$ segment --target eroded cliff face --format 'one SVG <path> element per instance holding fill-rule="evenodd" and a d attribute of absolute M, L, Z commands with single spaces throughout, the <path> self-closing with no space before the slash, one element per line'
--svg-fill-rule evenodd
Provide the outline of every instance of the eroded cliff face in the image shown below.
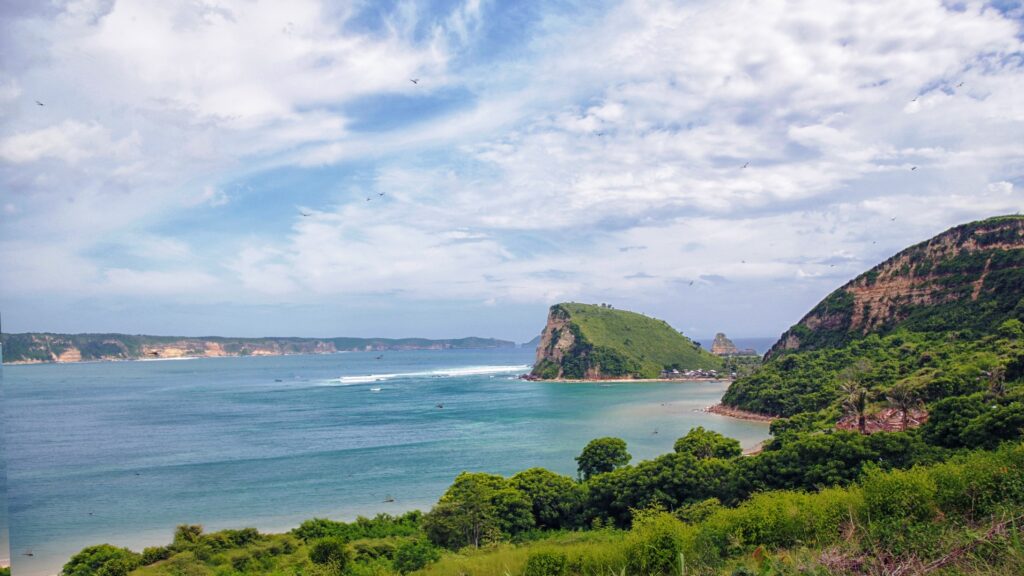
<path fill-rule="evenodd" d="M 956 227 L 927 241 L 907 249 L 851 281 L 830 295 L 783 335 L 767 355 L 841 342 L 845 338 L 862 336 L 875 331 L 884 331 L 911 319 L 923 320 L 930 310 L 939 311 L 942 305 L 970 307 L 971 303 L 992 302 L 987 308 L 1012 306 L 1016 286 L 1016 299 L 1021 297 L 1020 279 L 1024 270 L 1024 217 L 1003 217 Z"/>
<path fill-rule="evenodd" d="M 576 342 L 575 336 L 569 328 L 570 321 L 568 315 L 560 310 L 553 308 L 550 312 L 544 329 L 541 335 L 541 340 L 537 348 L 535 366 L 541 365 L 545 360 L 559 366 L 557 378 L 562 376 L 561 364 L 564 357 L 572 349 Z"/>

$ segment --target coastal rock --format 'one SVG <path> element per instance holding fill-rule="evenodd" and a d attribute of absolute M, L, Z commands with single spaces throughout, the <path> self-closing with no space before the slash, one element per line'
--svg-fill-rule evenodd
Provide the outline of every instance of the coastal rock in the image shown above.
<path fill-rule="evenodd" d="M 732 341 L 723 333 L 719 332 L 715 336 L 714 340 L 711 347 L 711 353 L 717 355 L 730 355 L 735 354 L 739 351 Z"/>

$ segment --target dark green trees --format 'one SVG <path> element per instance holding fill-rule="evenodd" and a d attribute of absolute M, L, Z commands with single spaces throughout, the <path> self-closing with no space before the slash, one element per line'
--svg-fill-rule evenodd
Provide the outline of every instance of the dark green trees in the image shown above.
<path fill-rule="evenodd" d="M 688 453 L 699 459 L 714 458 L 730 458 L 742 455 L 740 443 L 734 439 L 726 437 L 716 432 L 706 430 L 702 427 L 697 427 L 690 430 L 687 435 L 677 440 L 674 445 L 674 452 L 679 453 Z"/>
<path fill-rule="evenodd" d="M 627 451 L 627 446 L 624 440 L 612 437 L 603 437 L 591 441 L 576 459 L 579 474 L 582 479 L 586 480 L 598 474 L 609 472 L 627 464 L 632 457 Z"/>
<path fill-rule="evenodd" d="M 532 504 L 523 493 L 509 485 L 509 481 L 500 476 L 490 474 L 462 472 L 441 498 L 438 503 L 423 519 L 423 528 L 430 540 L 437 545 L 455 549 L 470 546 L 476 547 L 505 535 L 513 535 L 534 527 Z"/>

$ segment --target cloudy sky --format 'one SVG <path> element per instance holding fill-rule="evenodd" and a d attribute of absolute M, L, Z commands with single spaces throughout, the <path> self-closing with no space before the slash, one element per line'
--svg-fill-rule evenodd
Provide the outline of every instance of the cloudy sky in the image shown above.
<path fill-rule="evenodd" d="M 1024 10 L 1019 2 L 647 1 L 276 2 L 255 0 L 15 0 L 0 7 L 0 301 L 6 331 L 106 331 L 196 335 L 493 336 L 525 341 L 541 330 L 547 305 L 564 300 L 608 302 L 663 318 L 690 335 L 770 336 L 779 334 L 829 291 L 898 250 L 961 222 L 1024 210 Z"/>

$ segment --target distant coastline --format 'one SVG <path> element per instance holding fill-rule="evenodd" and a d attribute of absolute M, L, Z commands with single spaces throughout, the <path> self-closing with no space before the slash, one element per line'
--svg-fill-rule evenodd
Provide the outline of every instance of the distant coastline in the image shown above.
<path fill-rule="evenodd" d="M 305 355 L 333 354 L 347 352 L 384 352 L 406 350 L 446 350 L 516 348 L 515 342 L 490 338 L 472 337 L 453 339 L 401 338 L 355 338 L 351 337 L 319 338 L 270 337 L 260 338 L 206 337 L 190 337 L 108 334 L 21 333 L 0 335 L 3 348 L 4 364 L 30 364 L 194 359 L 201 358 L 226 357 Z"/>

